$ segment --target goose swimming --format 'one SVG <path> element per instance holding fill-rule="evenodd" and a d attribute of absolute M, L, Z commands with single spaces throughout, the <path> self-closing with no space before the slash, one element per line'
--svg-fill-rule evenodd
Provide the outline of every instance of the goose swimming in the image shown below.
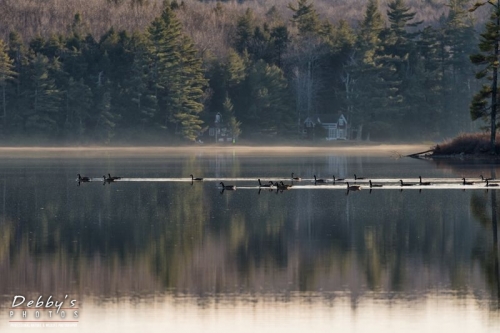
<path fill-rule="evenodd" d="M 220 184 L 224 190 L 236 190 L 236 186 L 234 185 L 224 185 L 223 181 L 222 183 L 221 181 Z"/>
<path fill-rule="evenodd" d="M 346 181 L 347 186 L 347 190 L 350 191 L 357 191 L 361 190 L 361 186 L 359 185 L 349 185 L 348 181 L 347 183 Z"/>

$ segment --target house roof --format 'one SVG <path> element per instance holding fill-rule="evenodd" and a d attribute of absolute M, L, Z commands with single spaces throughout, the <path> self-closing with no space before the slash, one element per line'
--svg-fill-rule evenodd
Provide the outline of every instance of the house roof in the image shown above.
<path fill-rule="evenodd" d="M 314 124 L 320 124 L 337 123 L 340 118 L 344 118 L 343 119 L 347 124 L 347 121 L 343 114 L 340 115 L 336 114 L 315 114 L 315 115 L 308 117 L 304 120 L 304 123 L 308 122 L 312 122 Z"/>

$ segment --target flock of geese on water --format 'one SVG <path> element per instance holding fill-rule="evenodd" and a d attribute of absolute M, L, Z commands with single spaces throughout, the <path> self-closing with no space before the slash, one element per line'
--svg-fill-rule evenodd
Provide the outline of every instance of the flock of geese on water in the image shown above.
<path fill-rule="evenodd" d="M 370 190 L 373 188 L 380 188 L 384 186 L 383 184 L 374 184 L 371 179 L 364 177 L 358 177 L 355 173 L 353 178 L 355 185 L 350 184 L 347 178 L 336 178 L 334 174 L 332 182 L 326 179 L 318 178 L 314 174 L 314 185 L 325 185 L 341 183 L 345 184 L 348 192 L 351 191 L 358 191 L 362 189 L 361 185 L 356 184 L 358 180 L 366 182 L 367 179 Z M 281 191 L 292 189 L 294 182 L 302 181 L 302 177 L 298 177 L 293 173 L 291 173 L 291 184 L 286 184 L 282 181 L 270 181 L 267 183 L 262 183 L 260 178 L 258 179 L 259 189 L 265 189 Z M 433 183 L 421 181 L 423 177 L 419 176 L 419 183 L 409 183 L 399 179 L 400 188 L 412 186 L 429 186 Z M 479 184 L 484 183 L 486 187 L 499 187 L 500 184 L 491 182 L 497 179 L 493 178 L 486 178 L 481 175 L 480 176 Z M 107 176 L 103 175 L 103 185 L 122 179 L 122 177 L 112 176 L 109 172 Z M 225 190 L 235 190 L 237 189 L 236 185 L 226 185 L 221 180 L 221 193 Z M 89 182 L 93 180 L 89 177 L 83 176 L 77 174 L 78 185 L 83 182 Z M 465 186 L 478 184 L 477 182 L 469 181 L 462 177 L 461 185 Z M 194 177 L 191 173 L 191 184 L 204 180 L 204 178 Z"/>

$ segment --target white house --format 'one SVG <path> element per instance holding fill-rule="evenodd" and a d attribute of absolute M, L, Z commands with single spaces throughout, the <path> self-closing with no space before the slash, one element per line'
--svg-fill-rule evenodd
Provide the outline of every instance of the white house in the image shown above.
<path fill-rule="evenodd" d="M 320 114 L 308 117 L 304 121 L 304 132 L 307 134 L 313 131 L 315 126 L 320 125 L 325 129 L 327 133 L 326 140 L 347 140 L 347 129 L 348 125 L 345 117 L 343 114 L 337 115 L 325 114 L 319 115 Z"/>

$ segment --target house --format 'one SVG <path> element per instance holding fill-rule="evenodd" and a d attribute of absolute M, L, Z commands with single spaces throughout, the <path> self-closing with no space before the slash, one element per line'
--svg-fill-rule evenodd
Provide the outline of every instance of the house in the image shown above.
<path fill-rule="evenodd" d="M 222 142 L 230 143 L 234 143 L 236 138 L 233 136 L 231 128 L 223 122 L 221 113 L 217 113 L 215 116 L 215 120 L 213 124 L 209 127 L 208 134 L 208 138 L 204 138 L 208 142 L 224 143 Z"/>
<path fill-rule="evenodd" d="M 343 114 L 338 115 L 326 114 L 318 114 L 306 118 L 303 123 L 303 133 L 309 138 L 313 138 L 316 134 L 317 130 L 314 129 L 318 126 L 321 126 L 325 131 L 321 133 L 326 135 L 325 140 L 346 140 L 348 137 L 348 125 L 347 120 Z"/>

